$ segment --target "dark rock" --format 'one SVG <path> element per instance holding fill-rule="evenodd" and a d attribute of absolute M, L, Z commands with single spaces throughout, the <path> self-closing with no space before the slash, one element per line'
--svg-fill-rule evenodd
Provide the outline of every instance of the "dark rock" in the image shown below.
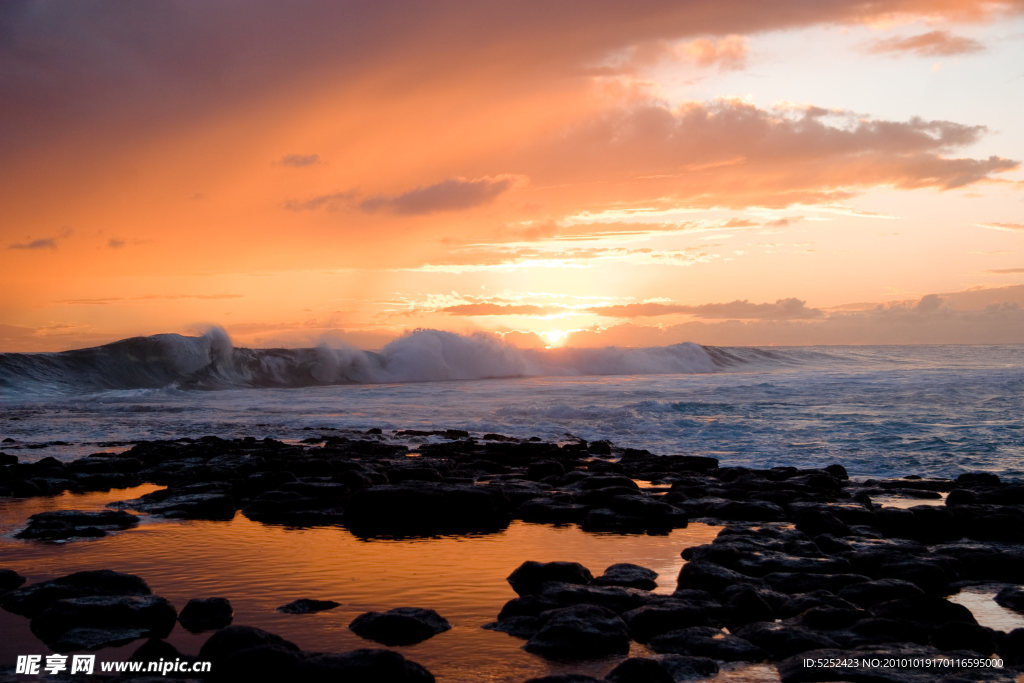
<path fill-rule="evenodd" d="M 536 634 L 523 646 L 526 650 L 551 659 L 583 659 L 600 658 L 628 652 L 630 639 L 625 624 L 615 613 L 604 608 L 591 605 L 577 605 L 548 611 L 542 614 L 543 624 Z"/>
<path fill-rule="evenodd" d="M 190 599 L 178 616 L 178 620 L 185 629 L 193 633 L 218 629 L 228 626 L 233 620 L 233 611 L 230 603 L 226 598 L 215 597 L 202 599 Z"/>
<path fill-rule="evenodd" d="M 857 583 L 847 586 L 839 591 L 839 596 L 861 606 L 871 605 L 890 600 L 904 598 L 911 598 L 924 595 L 924 590 L 909 582 L 896 579 L 881 579 L 861 583 Z"/>
<path fill-rule="evenodd" d="M 824 590 L 837 593 L 847 585 L 869 581 L 870 577 L 859 574 L 838 573 L 834 574 L 791 572 L 773 572 L 762 576 L 765 583 L 774 590 L 784 593 L 798 593 L 816 590 Z"/>
<path fill-rule="evenodd" d="M 152 594 L 147 584 L 138 576 L 106 570 L 77 572 L 60 578 L 28 585 L 10 592 L 0 597 L 0 604 L 5 609 L 16 614 L 33 617 L 54 602 L 61 599 L 103 595 L 112 596 L 137 595 L 147 595 Z"/>
<path fill-rule="evenodd" d="M 484 625 L 483 628 L 506 633 L 515 637 L 523 639 L 528 639 L 535 635 L 540 628 L 543 622 L 539 617 L 535 616 L 518 615 L 506 617 L 494 622 L 489 623 Z"/>
<path fill-rule="evenodd" d="M 436 679 L 427 669 L 396 652 L 382 649 L 361 649 L 339 654 L 317 653 L 309 654 L 302 658 L 289 680 L 302 681 L 306 683 L 334 683 L 340 681 L 347 683 L 433 683 Z"/>
<path fill-rule="evenodd" d="M 254 627 L 231 625 L 212 634 L 200 648 L 197 659 L 211 662 L 211 679 L 225 681 L 261 681 L 296 680 L 295 674 L 303 654 L 295 644 L 276 635 Z"/>
<path fill-rule="evenodd" d="M 553 583 L 547 583 L 540 594 L 543 599 L 551 600 L 559 606 L 569 606 L 579 604 L 590 604 L 604 607 L 619 613 L 639 607 L 655 599 L 649 592 L 641 590 L 614 586 L 605 586 Z"/>
<path fill-rule="evenodd" d="M 26 578 L 15 571 L 10 569 L 0 569 L 0 593 L 15 589 L 25 583 Z"/>
<path fill-rule="evenodd" d="M 735 632 L 737 636 L 746 640 L 760 648 L 767 653 L 770 659 L 776 660 L 783 659 L 798 653 L 816 649 L 833 648 L 839 646 L 835 641 L 825 635 L 818 633 L 793 625 L 781 623 L 758 622 L 742 627 Z"/>
<path fill-rule="evenodd" d="M 1000 638 L 997 647 L 997 653 L 1004 659 L 1006 664 L 1012 666 L 1017 666 L 1024 665 L 1024 628 L 1018 628 Z"/>
<path fill-rule="evenodd" d="M 717 625 L 722 611 L 721 606 L 713 607 L 706 604 L 698 604 L 672 600 L 663 603 L 647 605 L 625 612 L 622 617 L 628 628 L 632 638 L 644 644 L 656 635 L 688 626 L 700 626 Z"/>
<path fill-rule="evenodd" d="M 727 587 L 741 583 L 761 584 L 760 580 L 721 566 L 707 562 L 690 561 L 682 567 L 677 584 L 679 588 L 694 588 L 704 590 L 716 595 Z"/>
<path fill-rule="evenodd" d="M 835 478 L 842 480 L 848 480 L 849 478 L 846 469 L 840 464 L 833 464 L 825 467 L 824 470 Z"/>
<path fill-rule="evenodd" d="M 525 501 L 517 508 L 516 515 L 523 520 L 528 522 L 562 524 L 582 521 L 587 513 L 587 506 L 570 502 L 566 500 L 553 497 L 542 496 Z"/>
<path fill-rule="evenodd" d="M 411 645 L 422 641 L 451 628 L 450 623 L 433 610 L 413 607 L 402 607 L 383 612 L 369 612 L 359 615 L 350 623 L 349 628 L 361 637 L 388 645 Z"/>
<path fill-rule="evenodd" d="M 132 527 L 138 524 L 138 517 L 123 511 L 99 511 L 55 510 L 35 514 L 30 517 L 26 528 L 15 534 L 16 538 L 39 540 L 64 540 L 76 537 L 104 537 L 109 530 L 120 530 Z"/>
<path fill-rule="evenodd" d="M 674 683 L 675 679 L 661 661 L 653 659 L 635 657 L 624 660 L 605 676 L 606 683 Z"/>
<path fill-rule="evenodd" d="M 968 623 L 961 621 L 951 621 L 937 627 L 931 634 L 931 643 L 942 651 L 963 650 L 970 650 L 986 657 L 996 651 L 996 644 L 995 631 L 974 623 Z"/>
<path fill-rule="evenodd" d="M 651 590 L 657 587 L 657 572 L 638 565 L 627 563 L 618 563 L 608 567 L 602 575 L 594 580 L 595 584 L 627 587 L 645 590 Z"/>
<path fill-rule="evenodd" d="M 1020 586 L 1007 586 L 1001 590 L 994 598 L 995 602 L 1004 607 L 1024 614 L 1024 589 Z"/>
<path fill-rule="evenodd" d="M 1018 547 L 996 546 L 984 542 L 961 542 L 936 546 L 932 549 L 930 555 L 936 558 L 951 558 L 955 560 L 958 570 L 964 579 L 1015 582 L 1019 581 L 1019 577 L 1024 576 L 1024 549 Z"/>
<path fill-rule="evenodd" d="M 867 613 L 862 610 L 849 608 L 820 606 L 811 608 L 801 613 L 797 619 L 798 623 L 814 631 L 831 630 L 846 628 L 866 617 Z"/>
<path fill-rule="evenodd" d="M 303 599 L 299 599 L 278 607 L 276 611 L 289 614 L 306 614 L 328 610 L 338 607 L 341 603 L 329 600 Z"/>
<path fill-rule="evenodd" d="M 165 661 L 172 661 L 186 658 L 171 644 L 164 640 L 152 638 L 147 640 L 134 651 L 130 657 L 130 661 L 142 661 L 147 662 L 164 660 Z"/>
<path fill-rule="evenodd" d="M 822 534 L 828 534 L 834 536 L 847 536 L 851 534 L 850 527 L 830 511 L 821 509 L 809 509 L 801 511 L 797 516 L 796 528 L 811 536 L 816 536 Z"/>
<path fill-rule="evenodd" d="M 537 594 L 541 591 L 546 583 L 589 584 L 594 580 L 590 571 L 580 563 L 560 561 L 543 563 L 534 561 L 527 561 L 522 564 L 507 577 L 508 582 L 516 593 L 523 595 Z"/>
<path fill-rule="evenodd" d="M 349 529 L 358 536 L 415 536 L 442 533 L 493 532 L 506 528 L 511 517 L 508 502 L 499 492 L 480 486 L 425 482 L 412 484 L 376 486 L 357 492 L 347 503 L 345 521 Z"/>
<path fill-rule="evenodd" d="M 142 635 L 159 638 L 166 636 L 173 628 L 177 613 L 166 599 L 152 595 L 98 596 L 58 599 L 32 618 L 30 626 L 33 633 L 55 650 L 78 649 L 71 645 L 79 642 L 73 629 L 84 629 L 109 631 L 112 635 L 103 645 L 122 642 L 126 632 L 137 631 Z"/>
<path fill-rule="evenodd" d="M 597 679 L 587 675 L 579 674 L 556 674 L 540 677 L 530 678 L 524 683 L 603 683 L 603 679 Z"/>
<path fill-rule="evenodd" d="M 118 506 L 137 510 L 162 517 L 173 518 L 211 520 L 229 520 L 234 517 L 236 509 L 235 503 L 228 491 L 229 485 L 217 482 L 209 482 L 168 488 L 152 492 L 137 499 L 118 502 Z"/>
<path fill-rule="evenodd" d="M 748 584 L 738 584 L 728 588 L 722 592 L 721 597 L 722 603 L 728 612 L 727 622 L 731 627 L 752 622 L 773 620 L 776 616 L 777 610 L 773 603 L 779 602 L 768 597 L 763 589 L 759 589 Z"/>
<path fill-rule="evenodd" d="M 956 483 L 967 487 L 990 486 L 996 486 L 1000 484 L 1000 480 L 997 474 L 985 472 L 973 472 L 959 475 L 956 479 Z"/>
<path fill-rule="evenodd" d="M 670 673 L 675 681 L 679 681 L 710 678 L 715 676 L 719 671 L 719 667 L 716 661 L 708 657 L 696 656 L 688 656 L 672 654 L 663 654 L 656 657 Z"/>
<path fill-rule="evenodd" d="M 670 631 L 656 636 L 650 640 L 649 645 L 654 652 L 679 654 L 695 656 L 707 656 L 722 661 L 761 661 L 766 654 L 757 647 L 743 639 L 713 627 L 696 626 Z"/>

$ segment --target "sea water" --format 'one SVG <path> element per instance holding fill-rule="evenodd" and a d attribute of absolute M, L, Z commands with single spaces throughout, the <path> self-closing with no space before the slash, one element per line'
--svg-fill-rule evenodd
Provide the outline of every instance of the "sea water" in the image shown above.
<path fill-rule="evenodd" d="M 1010 478 L 1024 476 L 1024 346 L 941 346 L 722 348 L 686 344 L 645 349 L 562 349 L 522 351 L 483 336 L 463 336 L 427 330 L 416 332 L 376 353 L 337 348 L 257 350 L 233 348 L 221 332 L 192 338 L 167 335 L 129 340 L 94 349 L 48 354 L 0 354 L 0 449 L 28 462 L 47 456 L 69 459 L 93 452 L 123 450 L 137 440 L 245 436 L 298 440 L 380 428 L 384 431 L 462 429 L 479 438 L 491 432 L 521 438 L 607 440 L 618 446 L 647 449 L 655 453 L 712 455 L 724 465 L 817 467 L 840 462 L 853 476 L 955 476 L 966 471 L 988 471 Z"/>

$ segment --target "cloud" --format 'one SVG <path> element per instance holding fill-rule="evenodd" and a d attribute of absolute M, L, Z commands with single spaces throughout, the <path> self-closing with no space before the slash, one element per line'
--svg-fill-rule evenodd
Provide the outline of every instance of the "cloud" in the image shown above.
<path fill-rule="evenodd" d="M 805 301 L 794 298 L 787 298 L 771 303 L 756 304 L 745 300 L 739 300 L 727 303 L 716 303 L 697 305 L 668 304 L 655 302 L 630 304 L 593 308 L 591 312 L 602 316 L 627 318 L 656 316 L 674 314 L 687 314 L 706 319 L 752 319 L 785 320 L 820 318 L 825 315 L 820 309 L 808 308 Z"/>
<path fill-rule="evenodd" d="M 810 108 L 803 110 L 762 108 L 737 100 L 691 102 L 677 109 L 648 103 L 606 112 L 545 143 L 543 149 L 531 151 L 531 158 L 543 157 L 548 175 L 532 172 L 535 184 L 590 183 L 596 188 L 589 202 L 598 201 L 603 188 L 598 183 L 616 183 L 633 190 L 637 202 L 660 198 L 678 206 L 739 208 L 747 206 L 777 207 L 838 201 L 872 187 L 953 189 L 991 178 L 994 174 L 1020 167 L 1017 161 L 994 156 L 983 159 L 959 158 L 950 154 L 979 140 L 987 129 L 947 121 L 912 118 L 906 121 L 875 120 L 847 112 L 831 112 Z"/>
<path fill-rule="evenodd" d="M 119 249 L 125 245 L 125 241 L 121 239 L 115 238 L 110 238 L 108 241 L 108 247 L 115 249 Z"/>
<path fill-rule="evenodd" d="M 699 66 L 705 67 L 717 64 L 721 69 L 741 69 L 745 67 L 748 50 L 745 39 L 738 35 L 729 35 L 717 40 L 699 39 L 683 44 L 677 48 L 677 52 L 690 58 Z"/>
<path fill-rule="evenodd" d="M 57 242 L 55 238 L 41 238 L 23 243 L 14 243 L 9 245 L 8 249 L 22 250 L 57 249 Z"/>
<path fill-rule="evenodd" d="M 973 39 L 954 35 L 944 30 L 936 30 L 925 33 L 907 37 L 897 37 L 879 40 L 872 43 L 868 48 L 870 52 L 885 53 L 913 52 L 922 56 L 949 56 L 979 52 L 985 49 L 981 43 Z"/>
<path fill-rule="evenodd" d="M 451 306 L 441 309 L 441 312 L 454 315 L 471 316 L 514 315 L 544 315 L 552 313 L 552 308 L 535 305 L 525 304 L 472 303 Z"/>
<path fill-rule="evenodd" d="M 305 200 L 288 199 L 284 204 L 284 208 L 292 212 L 314 211 L 325 208 L 330 211 L 336 210 L 345 203 L 354 197 L 355 193 L 347 191 L 319 195 Z"/>
<path fill-rule="evenodd" d="M 390 211 L 400 214 L 419 215 L 443 211 L 463 210 L 489 203 L 512 186 L 514 180 L 509 176 L 500 176 L 467 180 L 460 178 L 447 179 L 433 185 L 417 188 L 401 194 L 392 196 L 379 195 L 367 198 L 360 203 L 360 208 L 365 212 Z"/>
<path fill-rule="evenodd" d="M 994 269 L 987 271 L 989 272 L 999 274 L 1011 274 L 1024 273 L 1024 268 L 1006 268 L 1002 269 Z"/>
<path fill-rule="evenodd" d="M 989 223 L 978 224 L 978 226 L 983 228 L 1001 231 L 1024 231 L 1024 224 L 1003 222 L 993 222 Z"/>
<path fill-rule="evenodd" d="M 287 154 L 275 163 L 282 166 L 297 167 L 305 167 L 314 165 L 320 162 L 320 158 L 318 154 Z"/>

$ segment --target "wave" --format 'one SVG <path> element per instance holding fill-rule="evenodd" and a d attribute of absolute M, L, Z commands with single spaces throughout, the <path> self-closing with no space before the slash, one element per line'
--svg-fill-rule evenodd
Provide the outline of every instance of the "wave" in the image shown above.
<path fill-rule="evenodd" d="M 0 393 L 14 396 L 35 393 L 70 393 L 149 388 L 212 389 L 255 387 L 297 387 L 318 385 L 392 383 L 517 377 L 686 373 L 707 373 L 761 361 L 782 362 L 777 352 L 757 349 L 726 349 L 689 343 L 647 348 L 596 348 L 520 349 L 487 334 L 462 335 L 431 329 L 416 330 L 396 340 L 377 352 L 323 345 L 313 348 L 285 349 L 252 349 L 233 346 L 225 331 L 215 327 L 200 337 L 165 334 L 132 338 L 97 347 L 52 353 L 0 353 Z"/>

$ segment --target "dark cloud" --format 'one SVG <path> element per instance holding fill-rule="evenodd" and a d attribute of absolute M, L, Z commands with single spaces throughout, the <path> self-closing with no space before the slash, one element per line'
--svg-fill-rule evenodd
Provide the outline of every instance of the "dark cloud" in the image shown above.
<path fill-rule="evenodd" d="M 276 162 L 279 165 L 293 167 L 305 167 L 314 165 L 320 162 L 320 158 L 318 154 L 288 154 Z"/>
<path fill-rule="evenodd" d="M 868 47 L 869 51 L 877 53 L 891 53 L 912 52 L 924 56 L 947 56 L 972 53 L 985 50 L 984 46 L 978 41 L 968 38 L 954 35 L 946 31 L 937 30 L 908 37 L 897 37 L 875 41 Z"/>
<path fill-rule="evenodd" d="M 112 238 L 108 240 L 108 247 L 115 249 L 119 249 L 125 245 L 125 241 L 117 238 Z"/>
<path fill-rule="evenodd" d="M 284 208 L 290 211 L 298 212 L 307 211 L 313 211 L 321 209 L 336 210 L 355 196 L 354 192 L 346 191 L 344 192 L 338 192 L 315 196 L 306 200 L 289 199 L 284 204 Z"/>
<path fill-rule="evenodd" d="M 23 243 L 14 243 L 9 245 L 9 249 L 24 250 L 53 249 L 57 249 L 57 242 L 55 238 L 41 238 Z"/>
<path fill-rule="evenodd" d="M 498 177 L 467 180 L 458 178 L 448 179 L 433 185 L 417 188 L 395 196 L 376 196 L 365 199 L 359 205 L 362 210 L 372 212 L 385 210 L 401 214 L 418 215 L 444 211 L 462 210 L 489 203 L 512 186 L 513 180 L 509 177 Z"/>
<path fill-rule="evenodd" d="M 804 301 L 795 298 L 779 299 L 774 303 L 755 304 L 745 300 L 741 300 L 725 303 L 716 303 L 697 305 L 688 305 L 657 303 L 647 303 L 627 304 L 594 308 L 589 311 L 602 316 L 627 318 L 656 316 L 674 314 L 687 314 L 708 319 L 758 319 L 783 320 L 821 318 L 825 315 L 820 309 L 808 308 Z"/>

